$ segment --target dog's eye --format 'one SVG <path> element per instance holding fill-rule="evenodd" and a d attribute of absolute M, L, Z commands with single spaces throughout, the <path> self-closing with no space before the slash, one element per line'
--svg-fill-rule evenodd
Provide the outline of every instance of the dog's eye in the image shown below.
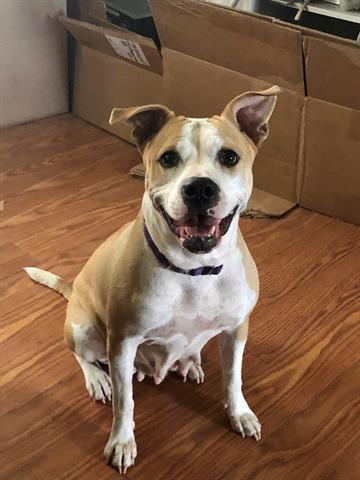
<path fill-rule="evenodd" d="M 176 151 L 172 150 L 168 150 L 161 155 L 159 159 L 159 162 L 163 168 L 167 168 L 167 169 L 176 167 L 178 165 L 180 161 L 180 157 L 178 153 Z"/>
<path fill-rule="evenodd" d="M 238 154 L 234 151 L 230 149 L 222 149 L 218 151 L 217 155 L 217 159 L 220 163 L 222 165 L 228 168 L 230 168 L 234 166 L 239 162 L 240 158 Z"/>

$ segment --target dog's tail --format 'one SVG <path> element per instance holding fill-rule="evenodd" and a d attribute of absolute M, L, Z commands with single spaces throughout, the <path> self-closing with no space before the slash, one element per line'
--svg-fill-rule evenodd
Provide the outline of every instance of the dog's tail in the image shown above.
<path fill-rule="evenodd" d="M 25 267 L 24 269 L 31 279 L 38 283 L 42 284 L 56 291 L 65 297 L 69 301 L 72 290 L 72 286 L 60 277 L 52 273 L 38 268 L 32 267 Z"/>

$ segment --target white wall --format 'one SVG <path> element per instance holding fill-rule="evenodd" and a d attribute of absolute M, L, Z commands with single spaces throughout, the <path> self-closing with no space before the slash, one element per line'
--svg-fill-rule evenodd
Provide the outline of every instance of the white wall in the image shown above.
<path fill-rule="evenodd" d="M 0 127 L 9 126 L 68 111 L 67 67 L 66 50 L 66 35 L 64 30 L 54 17 L 59 13 L 66 13 L 66 0 L 0 0 Z"/>

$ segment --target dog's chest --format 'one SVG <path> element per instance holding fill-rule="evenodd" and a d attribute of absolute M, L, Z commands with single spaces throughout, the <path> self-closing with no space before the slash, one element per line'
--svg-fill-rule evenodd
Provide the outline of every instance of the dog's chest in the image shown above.
<path fill-rule="evenodd" d="M 255 304 L 256 300 L 256 292 L 249 287 L 242 263 L 234 258 L 234 263 L 228 268 L 224 268 L 219 276 L 190 277 L 159 269 L 153 277 L 150 290 L 142 308 L 142 323 L 145 328 L 145 339 L 154 341 L 158 343 L 171 343 L 174 339 L 185 347 L 189 347 L 193 344 L 204 344 L 213 336 L 225 329 L 234 328 L 243 321 Z"/>
<path fill-rule="evenodd" d="M 152 328 L 147 333 L 145 337 L 161 339 L 165 340 L 179 334 L 185 337 L 186 341 L 190 343 L 198 336 L 203 333 L 210 330 L 218 330 L 224 328 L 226 321 L 226 313 L 221 311 L 221 302 L 219 292 L 212 288 L 202 291 L 197 289 L 186 289 L 174 302 L 168 303 L 169 307 L 167 315 L 163 315 L 161 324 Z M 165 305 L 167 301 L 165 298 L 160 301 Z"/>

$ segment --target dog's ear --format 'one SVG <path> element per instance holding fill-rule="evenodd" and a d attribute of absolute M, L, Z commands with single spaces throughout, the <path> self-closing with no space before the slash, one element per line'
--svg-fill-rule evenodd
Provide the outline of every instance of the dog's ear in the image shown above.
<path fill-rule="evenodd" d="M 268 122 L 272 114 L 276 104 L 277 96 L 281 91 L 280 87 L 275 86 L 266 90 L 258 92 L 249 92 L 236 97 L 227 105 L 221 115 L 224 118 L 236 124 L 236 126 L 250 138 L 255 145 L 259 148 L 268 135 Z"/>
<path fill-rule="evenodd" d="M 110 126 L 119 122 L 128 122 L 133 128 L 132 134 L 139 149 L 142 150 L 147 142 L 156 135 L 170 118 L 174 117 L 174 113 L 166 107 L 161 105 L 147 105 L 147 106 L 127 108 L 113 108 L 109 120 Z"/>

